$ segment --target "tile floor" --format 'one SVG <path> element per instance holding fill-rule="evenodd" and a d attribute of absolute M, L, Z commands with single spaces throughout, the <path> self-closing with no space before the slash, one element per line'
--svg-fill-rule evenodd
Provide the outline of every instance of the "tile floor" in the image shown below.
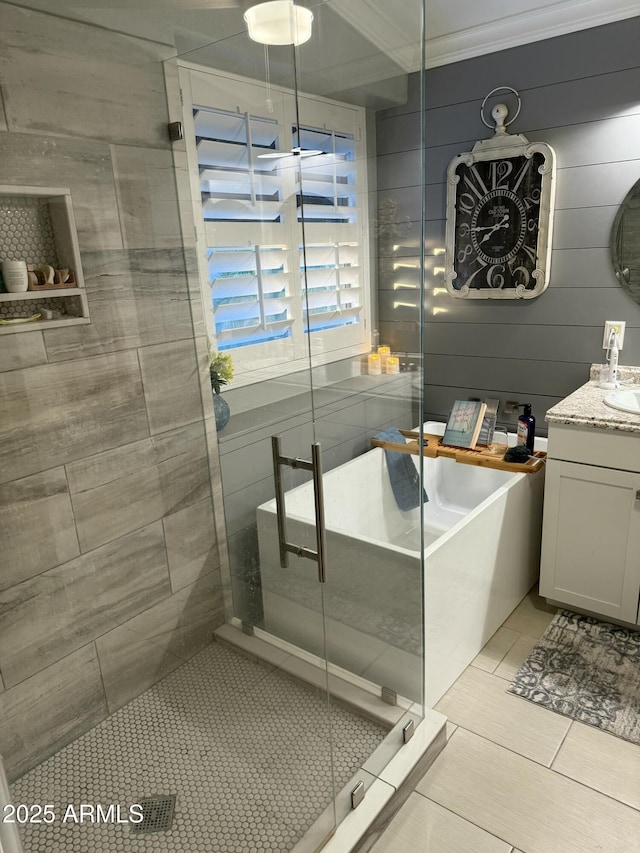
<path fill-rule="evenodd" d="M 374 853 L 599 853 L 640 853 L 640 747 L 552 712 L 505 692 L 508 683 L 555 613 L 533 590 L 521 603 L 435 708 L 449 717 L 447 744 L 373 849 Z"/>
<path fill-rule="evenodd" d="M 289 850 L 314 815 L 300 815 L 288 807 L 297 767 L 302 769 L 308 786 L 308 772 L 294 740 L 283 736 L 282 715 L 295 716 L 300 736 L 322 748 L 322 732 L 314 695 L 272 669 L 241 656 L 221 644 L 214 644 L 175 673 L 12 785 L 14 802 L 78 803 L 84 802 L 123 803 L 160 793 L 179 793 L 174 828 L 170 833 L 135 837 L 126 826 L 64 825 L 27 827 L 24 837 L 26 853 L 115 853 L 128 850 L 170 853 L 208 853 Z M 554 612 L 532 591 L 435 707 L 449 717 L 448 743 L 373 849 L 375 853 L 640 853 L 640 747 L 576 722 L 506 693 L 507 684 L 549 622 Z M 338 772 L 347 779 L 385 734 L 379 727 L 346 713 L 339 729 L 342 746 L 337 753 L 348 758 Z M 237 780 L 243 780 L 255 806 L 254 814 L 243 811 Z M 259 737 L 238 754 L 254 716 Z M 232 764 L 234 781 L 209 773 Z M 214 823 L 221 828 L 214 848 L 205 826 Z M 327 787 L 318 775 L 318 809 Z M 251 709 L 250 695 L 261 696 L 260 708 Z M 240 706 L 228 704 L 230 695 L 244 699 Z M 220 714 L 224 717 L 226 737 L 220 738 Z M 346 743 L 356 744 L 347 754 Z M 256 692 L 256 677 L 263 682 Z"/>
<path fill-rule="evenodd" d="M 289 851 L 334 797 L 330 782 L 329 721 L 322 693 L 305 688 L 281 672 L 216 642 L 136 699 L 11 785 L 14 804 L 54 804 L 54 823 L 33 824 L 22 827 L 24 853 L 223 853 Z M 334 703 L 331 716 L 331 733 L 336 744 L 334 767 L 338 788 L 345 784 L 387 735 L 387 729 Z M 132 835 L 130 825 L 114 823 L 75 822 L 67 807 L 71 803 L 78 814 L 80 804 L 121 805 L 121 817 L 126 821 L 129 805 L 151 796 L 177 794 L 173 828 L 168 832 Z"/>

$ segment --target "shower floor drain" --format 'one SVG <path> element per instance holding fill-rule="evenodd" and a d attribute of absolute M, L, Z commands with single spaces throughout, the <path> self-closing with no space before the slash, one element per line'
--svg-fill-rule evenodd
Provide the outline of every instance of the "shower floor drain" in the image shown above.
<path fill-rule="evenodd" d="M 163 832 L 171 829 L 176 799 L 176 795 L 159 795 L 145 799 L 137 801 L 141 804 L 143 813 L 143 820 L 131 828 L 131 833 L 140 833 Z"/>

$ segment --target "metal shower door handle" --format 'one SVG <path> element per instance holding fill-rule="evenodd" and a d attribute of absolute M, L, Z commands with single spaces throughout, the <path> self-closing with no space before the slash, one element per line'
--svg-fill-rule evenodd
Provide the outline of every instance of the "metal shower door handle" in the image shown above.
<path fill-rule="evenodd" d="M 321 454 L 321 445 L 317 442 L 311 445 L 312 461 L 282 456 L 280 436 L 272 436 L 272 448 L 277 517 L 280 563 L 283 568 L 288 567 L 288 554 L 293 553 L 298 556 L 314 560 L 318 565 L 318 580 L 323 584 L 326 580 L 326 539 Z M 287 542 L 286 523 L 286 510 L 281 469 L 283 465 L 293 468 L 311 471 L 313 475 L 316 530 L 316 551 Z"/>

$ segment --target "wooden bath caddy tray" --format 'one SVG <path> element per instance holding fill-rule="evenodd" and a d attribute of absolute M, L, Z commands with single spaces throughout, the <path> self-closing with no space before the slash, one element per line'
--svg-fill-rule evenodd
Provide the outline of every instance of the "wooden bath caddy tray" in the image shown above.
<path fill-rule="evenodd" d="M 523 463 L 506 462 L 501 458 L 507 448 L 505 444 L 502 454 L 491 454 L 486 447 L 471 450 L 442 445 L 442 437 L 434 434 L 424 433 L 423 440 L 427 443 L 423 447 L 423 456 L 431 458 L 441 457 L 452 458 L 459 463 L 486 467 L 510 472 L 529 473 L 535 473 L 541 469 L 545 462 L 547 454 L 542 451 L 535 451 L 528 461 Z M 408 443 L 402 444 L 372 438 L 372 445 L 388 450 L 406 454 L 419 455 L 418 439 L 419 435 L 417 431 L 398 430 L 404 437 L 414 439 Z"/>

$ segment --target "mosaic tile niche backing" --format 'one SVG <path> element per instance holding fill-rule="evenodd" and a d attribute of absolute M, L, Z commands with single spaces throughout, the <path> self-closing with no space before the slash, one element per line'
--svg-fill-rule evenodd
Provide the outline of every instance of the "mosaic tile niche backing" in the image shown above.
<path fill-rule="evenodd" d="M 24 260 L 30 264 L 48 264 L 58 269 L 59 264 L 50 214 L 47 200 L 39 197 L 4 196 L 0 198 L 0 260 Z"/>
<path fill-rule="evenodd" d="M 0 319 L 8 320 L 22 318 L 27 318 L 36 313 L 40 313 L 43 308 L 54 311 L 53 319 L 66 316 L 78 316 L 81 312 L 80 306 L 75 306 L 76 299 L 71 300 L 46 296 L 36 300 L 17 300 L 10 302 L 0 302 Z M 75 305 L 69 305 L 71 301 Z"/>

